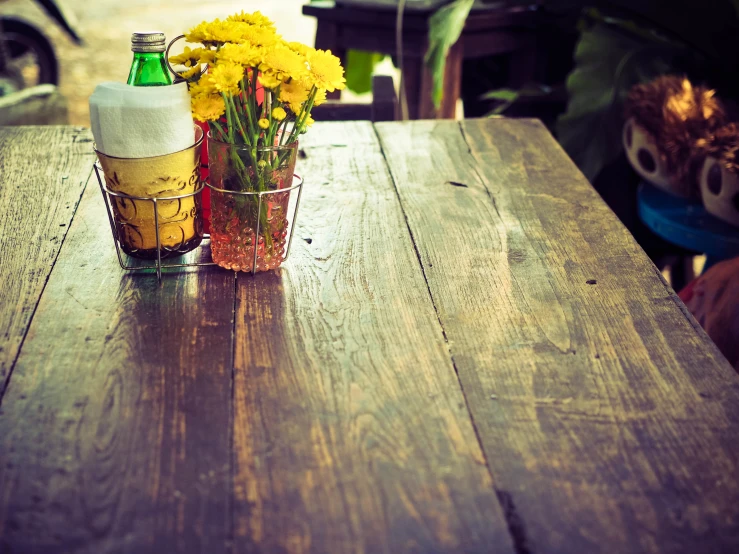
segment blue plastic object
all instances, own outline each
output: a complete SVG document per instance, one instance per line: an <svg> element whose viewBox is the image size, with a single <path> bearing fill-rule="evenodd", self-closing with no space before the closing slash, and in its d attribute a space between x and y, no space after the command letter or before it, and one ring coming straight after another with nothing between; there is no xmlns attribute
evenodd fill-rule
<svg viewBox="0 0 739 554"><path fill-rule="evenodd" d="M700 201L689 200L672 195L648 183L642 182L638 189L638 204L639 216L646 226L659 236L674 244L692 251L705 253L708 259L707 266L722 260L739 256L739 228L722 221L707 212Z"/></svg>

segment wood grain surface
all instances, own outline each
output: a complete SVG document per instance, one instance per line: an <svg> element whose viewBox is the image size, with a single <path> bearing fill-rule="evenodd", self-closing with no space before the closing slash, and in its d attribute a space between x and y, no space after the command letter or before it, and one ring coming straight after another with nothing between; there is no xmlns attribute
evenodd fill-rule
<svg viewBox="0 0 739 554"><path fill-rule="evenodd" d="M91 163L87 133L69 128L0 129L0 255L3 382L8 381L0 410L0 554L71 553L429 553L739 553L739 379L635 242L538 121L497 119L435 122L317 124L303 141L297 171L307 180L291 257L281 270L255 276L208 268L167 272L160 286L153 274L129 274L119 268L97 182L90 181L68 227ZM16 209L17 194L38 204L35 218Z"/></svg>
<svg viewBox="0 0 739 554"><path fill-rule="evenodd" d="M37 304L64 239L88 177L92 169L92 150L89 129L65 126L43 127L0 127L0 238L0 270L3 280L0 290L0 400Z"/></svg>
<svg viewBox="0 0 739 554"><path fill-rule="evenodd" d="M235 278L232 273L212 268L166 276L159 287L155 276L125 274L118 265L100 191L92 176L35 315L3 401L0 419L0 553L120 553L225 552L229 549L231 470L230 452L232 339Z"/></svg>
<svg viewBox="0 0 739 554"><path fill-rule="evenodd" d="M739 377L704 334L633 239L538 121L499 119L376 125L440 320L450 344L451 351L518 553L649 552L658 553L739 552Z"/></svg>
<svg viewBox="0 0 739 554"><path fill-rule="evenodd" d="M369 122L318 125L308 136L297 172L306 175L306 189L290 260L280 272L238 278L236 330L234 433L235 465L234 526L235 552L317 552L358 553L513 552L507 528L477 441L454 369L374 132Z"/></svg>

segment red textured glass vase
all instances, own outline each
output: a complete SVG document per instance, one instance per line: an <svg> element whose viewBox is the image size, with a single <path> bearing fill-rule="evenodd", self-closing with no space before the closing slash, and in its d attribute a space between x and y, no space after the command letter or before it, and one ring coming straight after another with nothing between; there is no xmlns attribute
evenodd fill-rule
<svg viewBox="0 0 739 554"><path fill-rule="evenodd" d="M237 271L266 271L279 267L285 258L291 215L289 211L291 191L287 190L292 186L297 150L297 142L286 146L265 147L253 149L246 145L236 145L216 140L209 136L208 143L211 196L211 225L210 230L212 259L219 266Z"/></svg>

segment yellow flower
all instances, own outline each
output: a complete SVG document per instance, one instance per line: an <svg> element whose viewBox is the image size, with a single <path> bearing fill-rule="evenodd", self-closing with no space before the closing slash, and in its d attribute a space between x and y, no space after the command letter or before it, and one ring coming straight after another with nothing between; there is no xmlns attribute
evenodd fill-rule
<svg viewBox="0 0 739 554"><path fill-rule="evenodd" d="M203 122L216 120L225 113L225 104L223 98L219 95L202 95L192 99L191 104L192 112L194 119Z"/></svg>
<svg viewBox="0 0 739 554"><path fill-rule="evenodd" d="M191 66L198 61L201 53L204 49L201 48L191 49L188 47L186 45L182 54L170 56L169 59L170 64L175 65L179 64Z"/></svg>
<svg viewBox="0 0 739 554"><path fill-rule="evenodd" d="M201 64L210 64L214 62L216 54L216 50L206 49L197 49L201 51L199 57L197 61Z"/></svg>
<svg viewBox="0 0 739 554"><path fill-rule="evenodd" d="M201 48L191 49L186 46L182 54L169 56L169 63L172 65L184 65L189 68L198 65L205 63L212 63L216 51L205 48Z"/></svg>
<svg viewBox="0 0 739 554"><path fill-rule="evenodd" d="M306 87L306 83L297 80L293 80L287 83L283 83L280 89L279 100L284 103L289 104L291 111L297 114L300 111L302 103L306 101L309 95L310 87Z"/></svg>
<svg viewBox="0 0 739 554"><path fill-rule="evenodd" d="M280 127L280 122L293 121L298 114L300 124L297 130L302 133L314 123L308 109L308 99L313 98L312 106L325 102L327 92L345 88L344 72L338 59L328 51L317 50L298 42L286 42L277 34L274 23L260 12L248 13L241 11L221 20L205 21L194 27L185 35L189 43L200 43L203 47L192 49L188 46L183 53L170 58L170 63L177 64L188 84L193 117L199 121L215 121L228 115L230 124L241 123L241 127L248 127L256 119L260 133L243 139L255 146L270 141L269 130ZM264 93L264 102L256 107L252 100L240 96L252 94L251 81L257 76ZM249 85L241 86L249 78ZM231 99L238 94L239 100Z"/></svg>
<svg viewBox="0 0 739 554"><path fill-rule="evenodd" d="M263 73L258 76L259 83L265 88L268 89L276 89L282 82L273 75L265 73Z"/></svg>
<svg viewBox="0 0 739 554"><path fill-rule="evenodd" d="M287 45L288 48L304 57L308 55L309 52L314 51L314 49L304 44L297 42L288 42Z"/></svg>
<svg viewBox="0 0 739 554"><path fill-rule="evenodd" d="M221 45L230 42L239 42L240 36L238 23L216 19L211 22L203 22L189 31L185 36L186 41L192 43L201 43L207 46L214 45Z"/></svg>
<svg viewBox="0 0 739 554"><path fill-rule="evenodd" d="M233 94L237 93L239 89L239 84L244 76L244 70L243 66L230 62L217 63L213 68L211 74L213 82L217 90L221 92Z"/></svg>
<svg viewBox="0 0 739 554"><path fill-rule="evenodd" d="M345 86L344 70L341 65L339 58L331 54L331 51L316 50L307 54L307 60L310 67L310 80L317 88L326 90L332 92L337 89L342 90Z"/></svg>
<svg viewBox="0 0 739 554"><path fill-rule="evenodd" d="M180 76L185 79L188 79L193 76L200 72L200 65L198 64L183 72L179 73Z"/></svg>
<svg viewBox="0 0 739 554"><path fill-rule="evenodd" d="M267 50L259 67L264 73L272 75L278 79L285 81L292 79L301 79L307 75L307 69L304 57L293 51L285 45L281 44Z"/></svg>
<svg viewBox="0 0 739 554"><path fill-rule="evenodd" d="M206 74L201 76L199 80L195 82L191 82L189 86L190 95L193 97L197 97L197 96L214 94L218 92L215 83L211 74Z"/></svg>
<svg viewBox="0 0 739 554"><path fill-rule="evenodd" d="M206 28L208 23L204 21L199 24L188 31L185 35L185 41L192 43L202 43L206 41Z"/></svg>
<svg viewBox="0 0 739 554"><path fill-rule="evenodd" d="M258 27L243 23L233 23L233 25L237 26L239 37L238 39L232 41L237 43L247 42L256 47L269 47L275 44L281 38L272 29L264 27Z"/></svg>
<svg viewBox="0 0 739 554"><path fill-rule="evenodd" d="M247 42L237 44L225 44L217 53L217 58L219 62L225 60L244 66L257 66L261 57L261 53L260 49L253 46Z"/></svg>
<svg viewBox="0 0 739 554"><path fill-rule="evenodd" d="M257 11L251 14L248 14L242 11L243 12L232 15L227 18L227 21L241 22L256 26L262 27L274 30L275 26L273 22L267 17Z"/></svg>

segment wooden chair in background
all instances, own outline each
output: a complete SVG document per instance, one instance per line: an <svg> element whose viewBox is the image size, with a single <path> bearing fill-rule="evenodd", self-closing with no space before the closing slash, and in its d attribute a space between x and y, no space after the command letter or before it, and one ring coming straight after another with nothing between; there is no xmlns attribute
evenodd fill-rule
<svg viewBox="0 0 739 554"><path fill-rule="evenodd" d="M532 81L536 64L537 28L540 12L518 2L476 2L467 18L460 39L451 47L446 60L444 83L444 97L438 110L434 107L431 96L431 74L424 61L428 46L429 19L435 10L431 8L423 10L406 10L403 21L403 60L405 85L410 119L455 118L457 101L461 93L462 60L481 58L502 54L510 55L513 69L509 79L509 87L518 87ZM316 48L330 50L345 63L347 50L353 49L397 55L396 35L397 7L382 1L365 0L361 6L344 4L330 0L307 2L302 9L302 14L317 18Z"/></svg>

